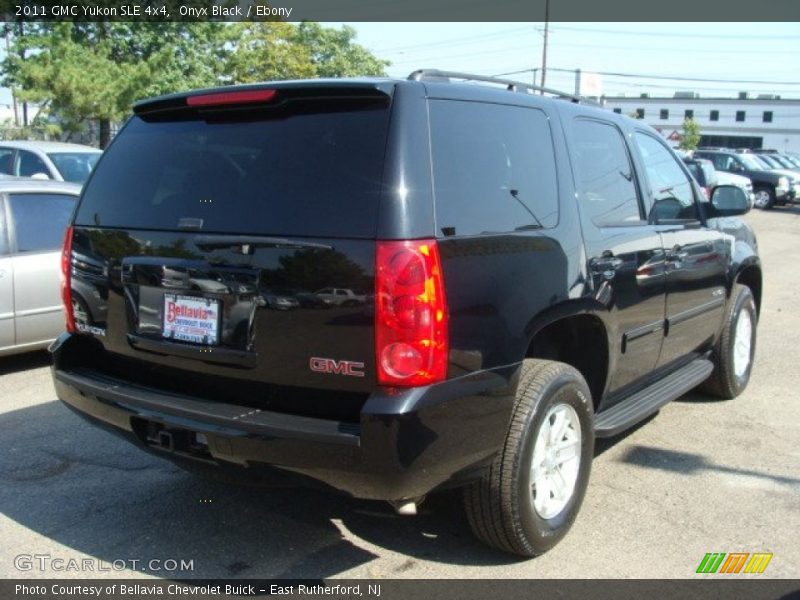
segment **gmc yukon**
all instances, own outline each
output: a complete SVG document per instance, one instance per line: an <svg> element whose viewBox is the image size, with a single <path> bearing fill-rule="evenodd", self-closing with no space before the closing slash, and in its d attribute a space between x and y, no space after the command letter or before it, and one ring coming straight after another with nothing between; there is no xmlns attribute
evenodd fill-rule
<svg viewBox="0 0 800 600"><path fill-rule="evenodd" d="M661 136L648 126L566 95L510 81L435 71L417 71L406 80L348 79L267 83L178 94L142 101L92 173L66 236L62 264L67 330L51 347L58 398L82 416L169 460L253 477L275 468L302 474L355 497L390 501L400 513L412 513L427 494L444 488L463 487L466 511L476 535L495 548L527 557L543 553L564 537L578 513L589 479L595 438L618 434L697 386L723 399L739 395L750 380L761 294L761 267L752 230L736 217L750 207L742 190L719 185L707 199ZM258 297L262 289L365 290L363 301L337 304L325 310L299 302L290 310L272 310ZM108 307L89 327L71 312L77 286L95 286ZM85 277L74 257L89 254L104 264L104 278Z"/></svg>

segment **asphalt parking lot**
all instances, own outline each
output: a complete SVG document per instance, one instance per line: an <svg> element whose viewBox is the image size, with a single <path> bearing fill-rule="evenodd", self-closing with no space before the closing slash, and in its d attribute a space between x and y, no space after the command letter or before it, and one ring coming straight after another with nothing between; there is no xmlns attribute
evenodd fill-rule
<svg viewBox="0 0 800 600"><path fill-rule="evenodd" d="M85 423L55 400L45 353L0 359L0 540L0 577L42 577L129 576L286 578L323 577L481 578L598 577L690 578L706 552L770 552L775 555L762 577L800 577L800 389L800 312L797 308L797 253L800 248L800 207L748 214L759 236L765 279L756 363L750 387L739 399L723 403L698 393L688 394L633 431L599 444L586 500L573 531L551 553L525 562L488 550L471 536L456 493L431 498L416 518L395 516L387 505L350 499L280 481L267 488L233 487L202 480ZM16 558L20 555L45 555L106 571L58 571ZM192 561L193 570L167 571L171 561ZM156 559L163 570L141 568ZM114 571L120 560L127 561L125 571Z"/></svg>

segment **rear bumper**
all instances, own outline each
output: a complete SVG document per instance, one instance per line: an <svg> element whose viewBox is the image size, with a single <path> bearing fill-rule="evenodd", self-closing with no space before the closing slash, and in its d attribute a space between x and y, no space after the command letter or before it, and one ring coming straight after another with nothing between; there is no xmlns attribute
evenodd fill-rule
<svg viewBox="0 0 800 600"><path fill-rule="evenodd" d="M360 423L348 423L277 413L171 394L106 377L88 367L66 367L62 355L69 346L70 336L66 333L50 347L54 358L53 375L57 396L77 413L151 451L176 461L199 461L226 468L256 472L265 465L303 474L358 498L399 500L423 495L441 486L459 484L478 476L493 459L504 440L512 408L517 366L476 373L429 387L406 390L380 389L371 395L361 411ZM204 434L203 452L177 444L155 444L151 433L156 429L195 439L191 432Z"/></svg>

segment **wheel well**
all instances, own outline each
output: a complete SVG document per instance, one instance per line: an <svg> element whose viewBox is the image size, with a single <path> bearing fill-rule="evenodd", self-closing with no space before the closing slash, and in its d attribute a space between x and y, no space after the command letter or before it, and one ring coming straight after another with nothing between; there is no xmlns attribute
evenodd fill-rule
<svg viewBox="0 0 800 600"><path fill-rule="evenodd" d="M750 289L753 294L756 306L756 312L760 315L762 284L762 279L761 270L755 266L749 266L742 270L737 277L737 282L750 288Z"/></svg>
<svg viewBox="0 0 800 600"><path fill-rule="evenodd" d="M548 324L537 332L533 338L526 354L526 358L539 358L558 361L571 365L581 373L586 381L592 394L593 401L596 407L604 391L608 372L608 343L605 327L600 319L591 315L584 314L567 317Z"/></svg>

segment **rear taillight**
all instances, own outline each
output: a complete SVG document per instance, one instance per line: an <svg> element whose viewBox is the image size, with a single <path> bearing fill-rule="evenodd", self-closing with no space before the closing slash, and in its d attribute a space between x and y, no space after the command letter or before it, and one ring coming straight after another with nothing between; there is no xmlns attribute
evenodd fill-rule
<svg viewBox="0 0 800 600"><path fill-rule="evenodd" d="M376 252L376 324L376 350L378 382L383 385L406 386L420 386L443 380L446 376L448 347L447 309L441 263L435 239L409 241L378 241Z"/></svg>
<svg viewBox="0 0 800 600"><path fill-rule="evenodd" d="M66 331L70 333L75 333L76 329L72 304L71 281L71 263L73 232L73 227L69 226L66 230L64 240L61 259L61 294L66 320Z"/></svg>

